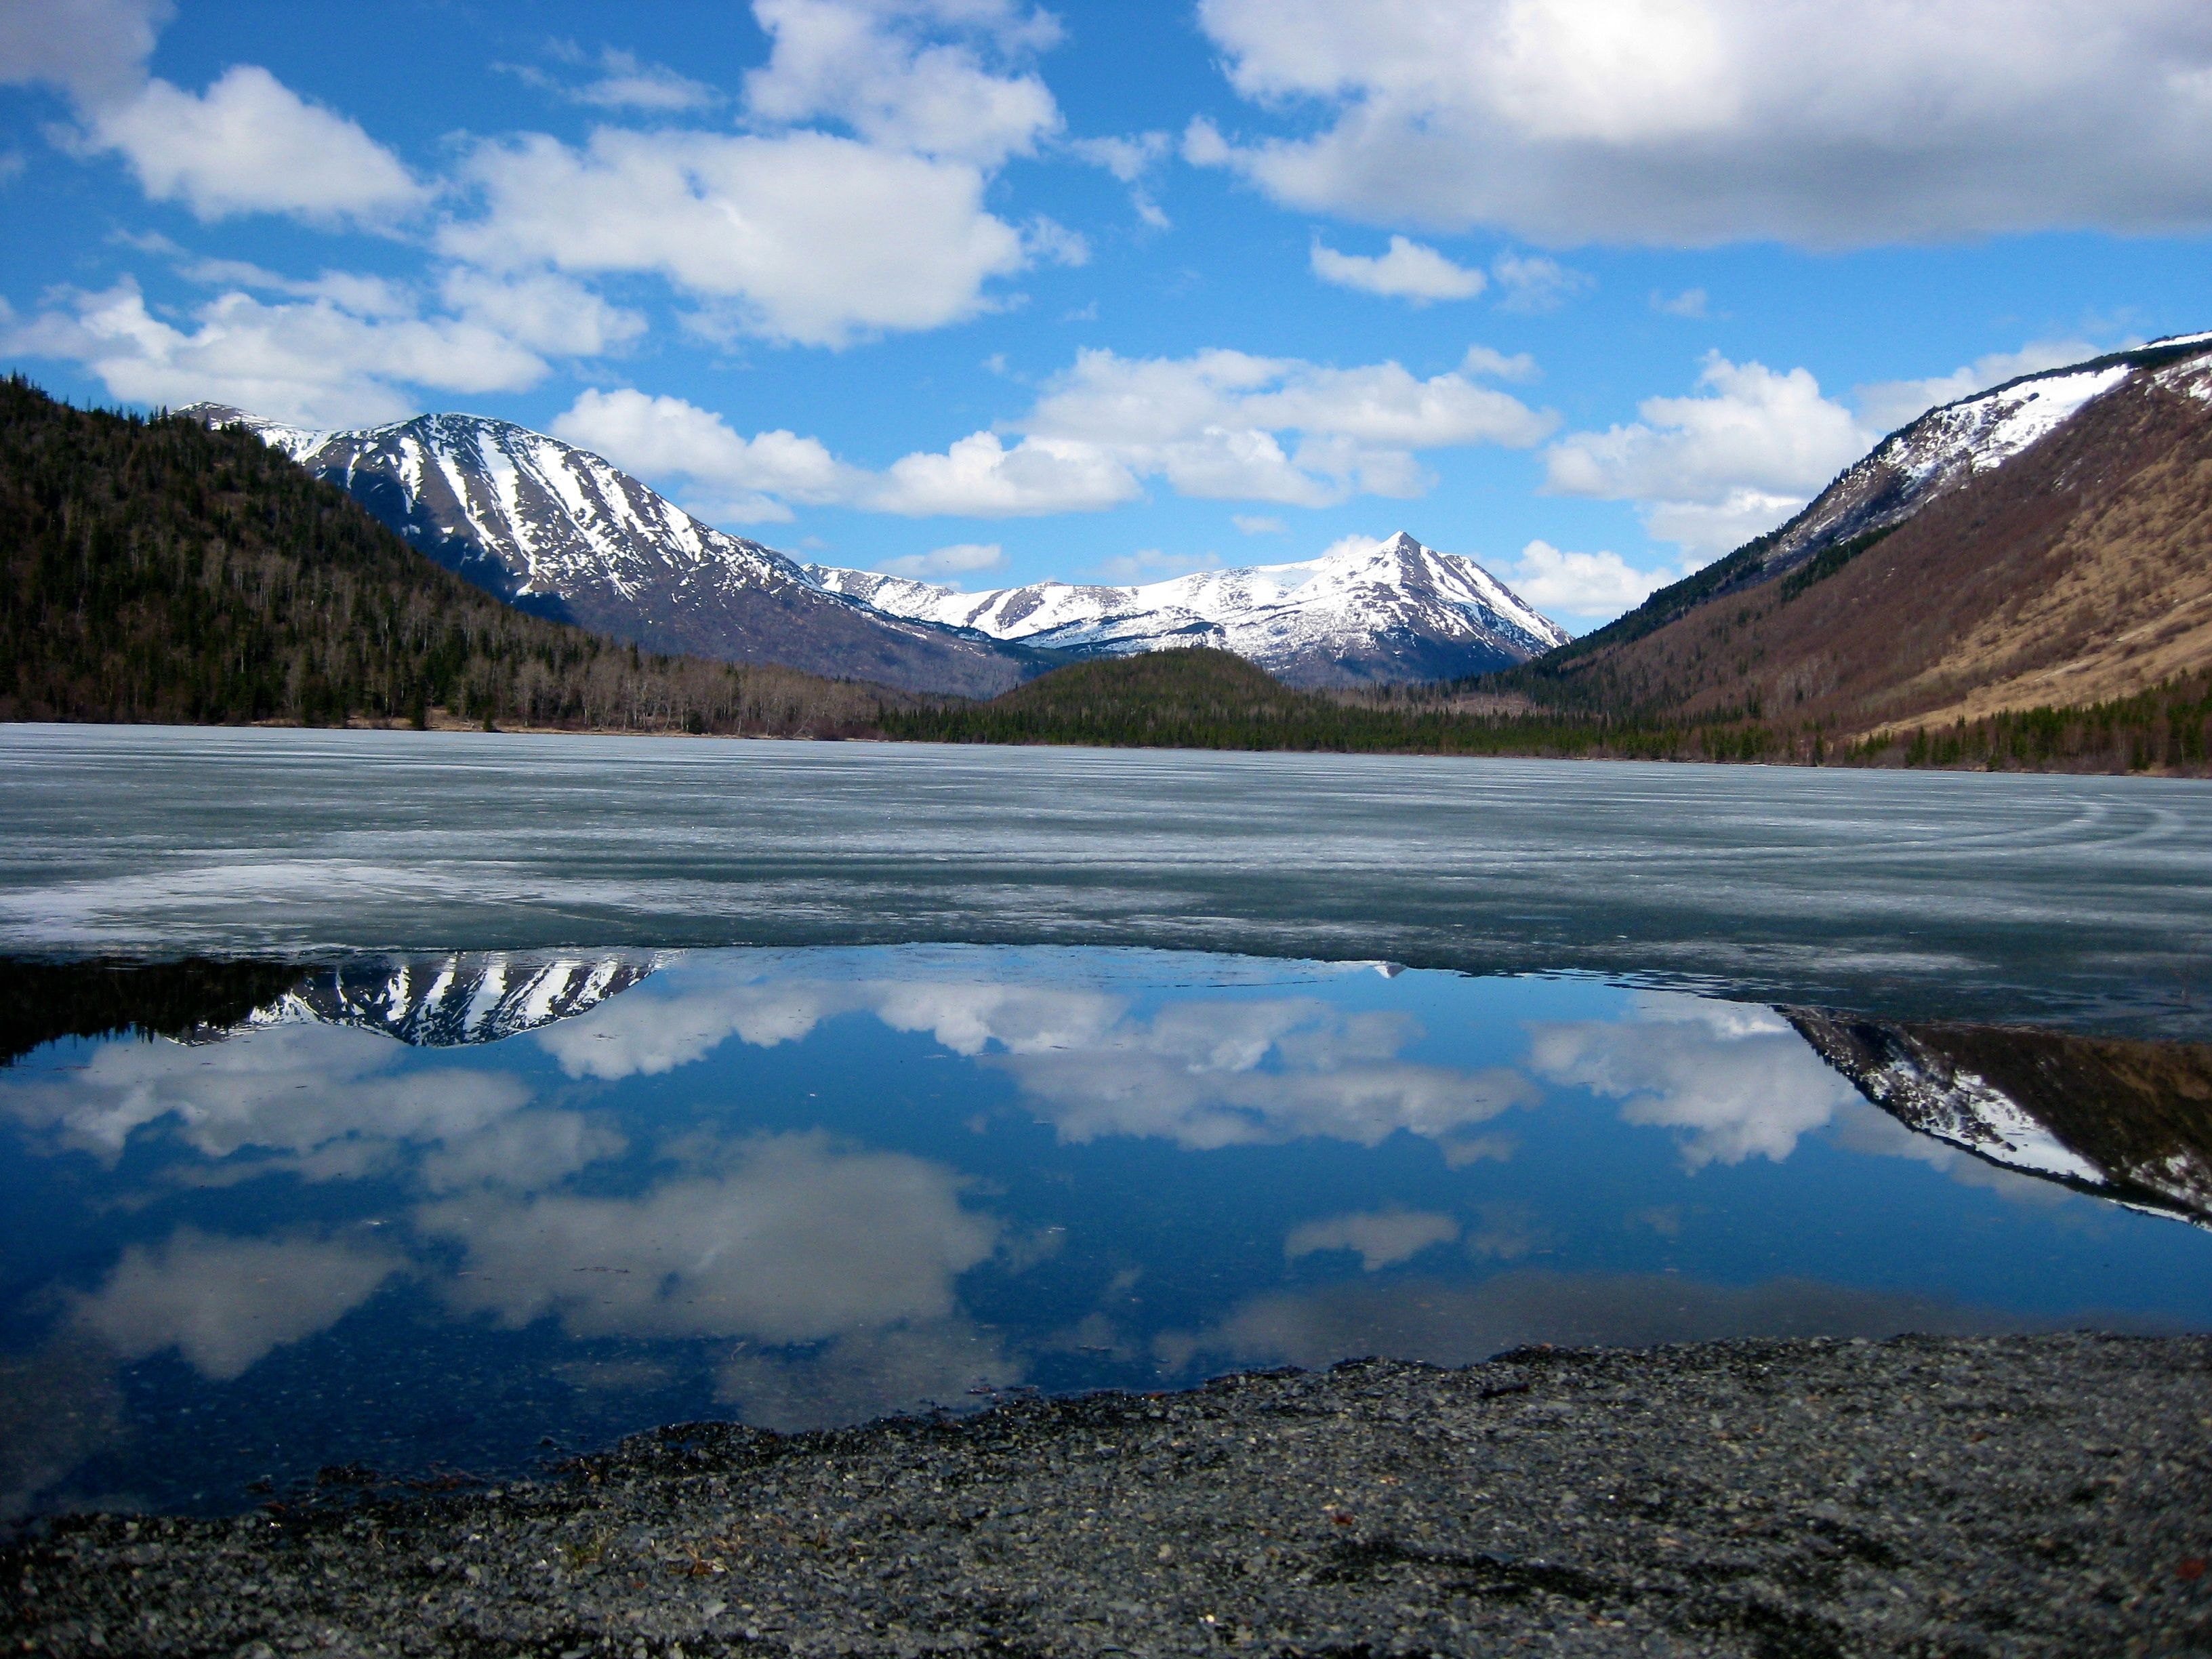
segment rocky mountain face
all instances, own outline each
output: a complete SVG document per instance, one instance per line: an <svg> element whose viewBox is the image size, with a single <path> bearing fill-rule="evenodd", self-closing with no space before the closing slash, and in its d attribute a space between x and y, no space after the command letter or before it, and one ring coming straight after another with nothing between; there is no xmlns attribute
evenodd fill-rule
<svg viewBox="0 0 2212 1659"><path fill-rule="evenodd" d="M1841 737L2049 704L2078 704L2130 695L2212 664L2212 336L2191 336L2022 380L1933 411L1885 441L1790 521L1547 659L1529 680L1538 700L1618 710L1820 723Z"/></svg>
<svg viewBox="0 0 2212 1659"><path fill-rule="evenodd" d="M351 963L313 970L280 996L257 1008L239 1024L242 1030L303 1022L377 1030L413 1046L441 1047L489 1042L582 1014L643 981L657 965L650 955L627 952L543 957L499 952L455 952L433 957Z"/></svg>
<svg viewBox="0 0 2212 1659"><path fill-rule="evenodd" d="M599 457L510 422L459 414L431 415L362 430L319 433L266 422L227 406L202 404L185 411L216 426L243 426L349 493L421 552L514 605L656 651L784 665L828 677L867 680L912 690L988 696L1052 665L1027 648L887 613L815 584L783 553L709 527Z"/></svg>
<svg viewBox="0 0 2212 1659"><path fill-rule="evenodd" d="M446 413L349 433L315 432L265 421L228 406L202 404L186 411L214 425L244 427L348 491L419 550L514 605L657 650L761 662L921 691L989 696L1062 661L1197 643L1231 649L1296 684L1316 686L1455 678L1520 663L1565 641L1566 635L1470 559L1434 551L1404 533L1377 548L1279 566L1213 571L1133 588L1049 583L975 594L866 571L799 564L776 550L710 528L599 457L509 422Z"/></svg>
<svg viewBox="0 0 2212 1659"><path fill-rule="evenodd" d="M1401 532L1375 548L1348 550L1304 562L1200 573L1137 586L1080 586L1055 581L975 593L866 572L811 565L807 574L827 590L862 599L882 610L1085 657L1116 656L1195 645L1227 650L1257 664L1291 686L1323 687L1465 677L1523 662L1566 641L1567 635L1470 558L1434 550Z"/></svg>
<svg viewBox="0 0 2212 1659"><path fill-rule="evenodd" d="M1960 1147L1993 1164L2212 1227L2212 1048L2203 1045L2103 1040L2045 1031L1950 1024L1893 1024L1821 1010L1791 1008L1781 1011L1808 1042L1872 1101L1909 1128Z"/></svg>

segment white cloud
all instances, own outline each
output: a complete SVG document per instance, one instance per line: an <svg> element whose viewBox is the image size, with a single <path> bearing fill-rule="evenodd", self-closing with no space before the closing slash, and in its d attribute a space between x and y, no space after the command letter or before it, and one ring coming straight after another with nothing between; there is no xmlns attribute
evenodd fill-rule
<svg viewBox="0 0 2212 1659"><path fill-rule="evenodd" d="M942 547L926 554L897 557L884 561L878 567L885 574L918 578L933 576L967 574L1000 568L1006 562L1003 545L994 544L957 544Z"/></svg>
<svg viewBox="0 0 2212 1659"><path fill-rule="evenodd" d="M894 463L864 501L876 510L908 515L1018 516L1100 509L1136 499L1143 487L1125 463L1096 446L1048 438L1025 437L1010 449L993 433L977 433L954 442L945 453L912 453Z"/></svg>
<svg viewBox="0 0 2212 1659"><path fill-rule="evenodd" d="M427 194L393 154L370 138L356 124L295 94L258 65L241 64L229 70L201 95L156 78L134 97L93 109L87 119L98 144L122 153L152 199L181 201L204 222L245 212L278 212L324 220L386 217L418 205Z"/></svg>
<svg viewBox="0 0 2212 1659"><path fill-rule="evenodd" d="M1140 220L1155 229L1169 229L1170 222L1146 184L1148 174L1173 151L1173 136L1163 131L1149 131L1128 137L1107 137L1071 141L1067 148L1078 157L1102 167L1130 189L1133 205Z"/></svg>
<svg viewBox="0 0 2212 1659"><path fill-rule="evenodd" d="M1015 59L1053 43L1058 30L1048 14L990 0L754 0L755 15L773 42L769 64L746 76L747 108L757 121L786 124L826 118L841 123L872 144L994 167L1012 155L1030 153L1060 125L1060 114L1047 87L1034 73L993 73L982 54ZM933 28L959 38L932 40L925 32Z"/></svg>
<svg viewBox="0 0 2212 1659"><path fill-rule="evenodd" d="M1709 296L1704 289L1692 287L1671 296L1656 290L1652 292L1650 301L1652 310L1657 313L1688 319L1703 319L1708 316Z"/></svg>
<svg viewBox="0 0 2212 1659"><path fill-rule="evenodd" d="M1285 1259L1294 1261L1316 1253L1343 1250L1358 1253L1364 1270L1370 1273L1410 1258L1431 1248L1456 1240L1461 1231L1456 1221L1445 1214L1388 1209L1380 1212L1346 1213L1304 1224L1287 1234L1284 1247Z"/></svg>
<svg viewBox="0 0 2212 1659"><path fill-rule="evenodd" d="M772 137L599 130L580 149L538 134L477 147L463 168L485 201L481 216L450 223L440 234L445 251L489 270L549 264L573 274L657 272L693 298L725 309L734 325L775 341L837 347L876 331L938 328L986 309L985 283L1024 269L1032 256L1020 232L983 208L987 173L969 161L912 155L824 133L799 131Z"/></svg>
<svg viewBox="0 0 2212 1659"><path fill-rule="evenodd" d="M143 84L145 67L160 31L173 11L173 0L39 0L0 6L0 85L45 82L61 87L82 106L96 106L128 94Z"/></svg>
<svg viewBox="0 0 2212 1659"><path fill-rule="evenodd" d="M628 388L608 392L589 387L551 425L555 434L602 455L629 471L659 479L680 477L714 498L701 507L709 516L754 520L789 516L781 499L815 503L844 500L855 491L858 471L838 462L818 440L781 429L742 437L719 416L672 396L654 397Z"/></svg>
<svg viewBox="0 0 2212 1659"><path fill-rule="evenodd" d="M642 60L631 52L607 46L594 58L574 47L563 45L554 54L574 64L598 69L598 77L576 87L563 86L535 71L518 71L534 84L544 86L577 103L599 108L634 110L650 114L676 114L711 108L723 101L723 94L708 84L684 76L668 66Z"/></svg>
<svg viewBox="0 0 2212 1659"><path fill-rule="evenodd" d="M272 1350L324 1330L367 1299L404 1264L393 1256L313 1240L245 1240L210 1236L186 1226L159 1247L131 1246L100 1287L77 1304L76 1321L131 1361L173 1346L204 1376L219 1382L236 1378Z"/></svg>
<svg viewBox="0 0 2212 1659"><path fill-rule="evenodd" d="M1498 305L1504 310L1529 314L1549 313L1592 287L1595 282L1587 274L1567 268L1551 258L1503 253L1492 261L1492 272L1503 293Z"/></svg>
<svg viewBox="0 0 2212 1659"><path fill-rule="evenodd" d="M1684 1163L1692 1170L1713 1162L1733 1165L1756 1155L1778 1163L1791 1156L1800 1138L1822 1127L1857 1094L1784 1019L1766 1009L1674 994L1649 993L1639 995L1629 1021L1542 1024L1532 1026L1529 1065L1539 1075L1620 1101L1623 1121L1681 1129Z"/></svg>
<svg viewBox="0 0 2212 1659"><path fill-rule="evenodd" d="M1644 572L1630 567L1620 555L1608 550L1593 553L1565 551L1540 539L1528 541L1516 559L1499 569L1515 592L1537 609L1553 617L1607 619L1630 609L1683 573L1675 571Z"/></svg>
<svg viewBox="0 0 2212 1659"><path fill-rule="evenodd" d="M1237 514L1231 515L1231 522L1240 533L1247 535L1287 533L1287 526L1281 519L1271 516Z"/></svg>
<svg viewBox="0 0 2212 1659"><path fill-rule="evenodd" d="M441 283L441 295L459 316L491 326L518 345L551 355L581 357L599 356L636 339L646 331L646 320L639 313L614 306L573 280L542 271L499 276L460 266L448 272Z"/></svg>
<svg viewBox="0 0 2212 1659"><path fill-rule="evenodd" d="M1000 1231L997 1221L962 1207L962 1179L943 1166L902 1154L842 1150L819 1133L764 1137L744 1145L727 1173L670 1181L633 1198L553 1193L526 1200L477 1194L423 1206L416 1216L421 1231L461 1243L476 1273L451 1281L444 1293L458 1310L489 1312L513 1328L554 1314L578 1337L743 1336L775 1343L810 1342L885 1325L943 1320L954 1314L953 1279L993 1254Z"/></svg>
<svg viewBox="0 0 2212 1659"><path fill-rule="evenodd" d="M2212 179L2201 165L2212 131L2212 17L2197 0L1894 0L1877 13L1820 0L1483 0L1419 7L1393 0L1202 0L1199 16L1243 95L1270 109L1317 100L1324 122L1314 136L1233 143L1194 125L1183 148L1195 163L1231 166L1281 203L1374 222L1503 228L1546 242L1632 241L1673 245L1771 238L1821 246L2053 228L2195 229L2212 222Z"/></svg>
<svg viewBox="0 0 2212 1659"><path fill-rule="evenodd" d="M127 278L103 293L74 293L0 335L10 353L74 362L97 375L112 396L131 402L179 405L204 399L228 403L272 419L324 428L394 418L420 410L412 386L467 392L520 390L535 383L547 370L544 359L498 329L467 317L391 316L384 311L385 296L372 281L356 297L367 313L327 296L301 303L270 304L240 291L228 292L196 308L184 327L152 314L137 284Z"/></svg>
<svg viewBox="0 0 2212 1659"><path fill-rule="evenodd" d="M1987 354L1948 374L1924 379L1876 383L1856 389L1861 422L1873 431L1886 433L1903 427L1929 409L1970 396L2020 376L2081 362L2097 356L2100 349L2085 340L2033 341L2015 352Z"/></svg>
<svg viewBox="0 0 2212 1659"><path fill-rule="evenodd" d="M1417 307L1437 301L1468 299L1480 294L1488 283L1483 271L1457 264L1434 248L1398 234L1391 236L1386 253L1379 256L1349 255L1326 246L1316 235L1310 248L1311 270L1324 282L1380 295L1406 299Z"/></svg>
<svg viewBox="0 0 2212 1659"><path fill-rule="evenodd" d="M1486 443L1528 447L1551 431L1554 418L1473 377L1524 378L1534 372L1531 359L1471 347L1460 368L1422 380L1392 361L1346 369L1216 349L1182 359L1126 359L1107 350L1085 350L1012 427L1014 441L993 430L968 434L940 453L916 452L874 473L836 461L817 441L780 432L744 440L717 416L672 398L591 391L556 422L555 430L647 476L682 476L701 488L744 495L758 510L781 499L841 504L896 514L1006 517L1104 509L1140 497L1146 478L1160 477L1183 496L1322 507L1361 492L1401 498L1420 494L1431 482L1414 456L1419 450Z"/></svg>
<svg viewBox="0 0 2212 1659"><path fill-rule="evenodd" d="M1816 380L1802 367L1780 374L1756 362L1735 364L1716 353L1708 356L1699 377L1703 396L1649 398L1638 405L1640 421L1598 432L1571 433L1546 452L1549 489L1557 493L1637 501L1651 532L1707 556L1724 551L1782 521L1871 446L1873 437L1845 407L1822 396Z"/></svg>

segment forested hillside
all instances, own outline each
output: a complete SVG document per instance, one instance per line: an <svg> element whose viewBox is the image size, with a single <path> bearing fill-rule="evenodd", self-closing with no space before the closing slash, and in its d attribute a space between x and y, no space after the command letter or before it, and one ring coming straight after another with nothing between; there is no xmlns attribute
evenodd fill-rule
<svg viewBox="0 0 2212 1659"><path fill-rule="evenodd" d="M0 719L206 723L392 721L688 732L836 734L871 730L885 697L878 688L821 679L789 670L654 656L512 610L413 551L349 498L244 431L215 431L183 416L144 418L70 407L12 376L0 389Z"/></svg>

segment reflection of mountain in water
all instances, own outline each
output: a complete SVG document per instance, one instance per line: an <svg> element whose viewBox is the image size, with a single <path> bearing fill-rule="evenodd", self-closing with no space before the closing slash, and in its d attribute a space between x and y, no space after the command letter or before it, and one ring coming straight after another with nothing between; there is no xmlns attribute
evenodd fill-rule
<svg viewBox="0 0 2212 1659"><path fill-rule="evenodd" d="M2046 1031L1950 1024L1891 1024L1819 1010L1793 1008L1781 1011L1813 1047L1875 1103L1912 1130L1935 1137L2001 1165L2212 1226L2212 1046L2081 1038Z"/></svg>
<svg viewBox="0 0 2212 1659"><path fill-rule="evenodd" d="M376 1030L413 1046L440 1047L490 1042L582 1014L641 981L659 963L654 955L634 952L568 956L453 951L429 957L367 960L326 967L269 962L219 963L194 960L155 964L0 963L0 1066L58 1039L138 1034L189 1042L218 1041L242 1030L301 1022Z"/></svg>
<svg viewBox="0 0 2212 1659"><path fill-rule="evenodd" d="M580 1015L641 981L657 965L654 957L633 952L551 957L494 952L457 952L432 957L353 963L311 970L280 998L255 1010L244 1024L257 1027L303 1021L377 1030L416 1047L442 1047L488 1042Z"/></svg>

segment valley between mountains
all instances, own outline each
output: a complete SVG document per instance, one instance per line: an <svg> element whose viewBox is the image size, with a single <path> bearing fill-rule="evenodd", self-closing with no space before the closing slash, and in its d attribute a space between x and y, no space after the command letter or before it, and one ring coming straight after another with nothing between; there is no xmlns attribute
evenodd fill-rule
<svg viewBox="0 0 2212 1659"><path fill-rule="evenodd" d="M1473 560L1406 534L1312 559L1126 586L1051 582L978 592L801 560L704 524L599 456L506 422L445 413L350 432L309 432L210 404L148 422L66 410L19 380L10 385L0 482L29 533L11 547L9 673L0 707L9 718L376 720L944 739L2205 771L2212 670L2212 334L2178 337L2019 380L1931 411L1883 441L1790 520L1577 640ZM337 541L304 520L271 538L259 498L289 489L238 445L327 494L310 518L323 526L347 502L346 558L375 557L384 619L348 575L345 622L321 602L270 631L273 559L326 585ZM154 556L205 570L250 547L267 594L242 602L234 573L198 597L130 580ZM446 637L400 592L459 580L496 605L447 609ZM213 627L229 668L208 662Z"/></svg>

